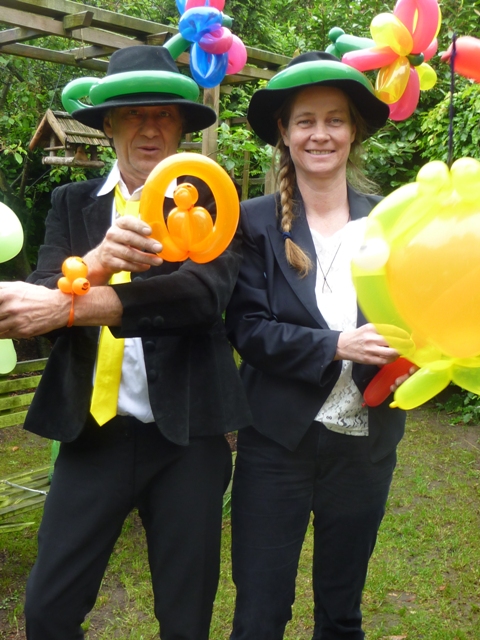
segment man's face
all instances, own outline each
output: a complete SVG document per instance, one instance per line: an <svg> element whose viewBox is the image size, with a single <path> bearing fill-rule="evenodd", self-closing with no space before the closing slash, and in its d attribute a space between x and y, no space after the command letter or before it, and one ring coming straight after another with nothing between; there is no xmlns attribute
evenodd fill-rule
<svg viewBox="0 0 480 640"><path fill-rule="evenodd" d="M154 167L165 158L176 153L182 133L182 120L180 112L176 105L161 105L157 106L120 107L112 109L104 119L104 130L107 136L113 140L121 174L130 192L143 185L146 179Z"/></svg>

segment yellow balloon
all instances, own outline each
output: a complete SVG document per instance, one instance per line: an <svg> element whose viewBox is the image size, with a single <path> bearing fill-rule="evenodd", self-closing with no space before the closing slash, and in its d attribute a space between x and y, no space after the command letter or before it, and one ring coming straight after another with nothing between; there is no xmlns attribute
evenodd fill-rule
<svg viewBox="0 0 480 640"><path fill-rule="evenodd" d="M437 393L452 380L458 385L476 393L480 393L480 209L480 162L471 158L462 158L454 163L450 170L444 162L434 161L421 168L414 183L403 187L392 193L375 207L368 218L364 245L351 264L359 304L365 315L392 346L422 369L400 387L395 395L395 406L408 409L423 403Z"/></svg>
<svg viewBox="0 0 480 640"><path fill-rule="evenodd" d="M437 75L434 69L427 63L423 63L416 67L417 72L419 76L421 90L430 90L436 83L437 79Z"/></svg>
<svg viewBox="0 0 480 640"><path fill-rule="evenodd" d="M413 45L412 35L407 28L394 14L382 13L374 17L371 23L370 29L372 37L377 47L389 47L400 56L405 56L411 53Z"/></svg>
<svg viewBox="0 0 480 640"><path fill-rule="evenodd" d="M379 99L388 104L393 104L401 98L406 88L410 75L410 63L406 57L399 57L393 62L387 66L382 67L378 72L375 85L375 94Z"/></svg>
<svg viewBox="0 0 480 640"><path fill-rule="evenodd" d="M445 388L447 387L451 379L449 368L436 370L432 370L427 368L419 370L404 382L395 392L393 402L389 405L393 408L397 408L409 410L419 406L432 398Z"/></svg>

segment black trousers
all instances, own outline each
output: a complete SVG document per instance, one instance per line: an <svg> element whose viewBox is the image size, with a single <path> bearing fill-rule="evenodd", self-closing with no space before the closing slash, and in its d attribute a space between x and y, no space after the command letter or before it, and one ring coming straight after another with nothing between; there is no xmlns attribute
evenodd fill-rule
<svg viewBox="0 0 480 640"><path fill-rule="evenodd" d="M160 625L160 637L164 640L207 640L215 595L218 583L223 494L231 475L231 456L228 443L223 436L193 438L187 448L174 445L165 439L154 424L143 424L132 418L118 417L101 427L89 423L77 441L61 445L38 537L38 556L27 584L25 611L28 640L81 640L84 636L80 626L88 612L93 608L108 561L127 515L137 507L146 533L156 615Z"/></svg>
<svg viewBox="0 0 480 640"><path fill-rule="evenodd" d="M313 571L314 609L314 640L362 640L364 636L361 625L361 597L366 578L368 564L383 515L396 459L395 451L375 465L370 461L368 438L336 434L315 421L294 453L249 428L239 431L232 497L232 542L233 576L237 591L232 640L282 640L287 622L291 619L295 592L295 582L300 554L310 516L314 513L314 548Z"/></svg>

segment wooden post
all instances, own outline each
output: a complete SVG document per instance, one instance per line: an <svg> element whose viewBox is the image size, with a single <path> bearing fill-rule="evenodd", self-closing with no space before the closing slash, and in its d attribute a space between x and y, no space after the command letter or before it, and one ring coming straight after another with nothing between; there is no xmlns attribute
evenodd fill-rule
<svg viewBox="0 0 480 640"><path fill-rule="evenodd" d="M216 161L217 159L217 130L218 124L217 122L203 132L202 143L202 154ZM215 110L218 119L219 109L220 86L209 89L205 89L204 92L203 103L208 106Z"/></svg>
<svg viewBox="0 0 480 640"><path fill-rule="evenodd" d="M244 160L242 180L242 188L241 197L242 201L247 200L249 195L249 182L250 160L250 151L244 151ZM247 122L246 126L247 130L251 130L251 125Z"/></svg>
<svg viewBox="0 0 480 640"><path fill-rule="evenodd" d="M275 192L275 176L274 172L272 168L271 168L266 172L265 177L264 195L270 194Z"/></svg>

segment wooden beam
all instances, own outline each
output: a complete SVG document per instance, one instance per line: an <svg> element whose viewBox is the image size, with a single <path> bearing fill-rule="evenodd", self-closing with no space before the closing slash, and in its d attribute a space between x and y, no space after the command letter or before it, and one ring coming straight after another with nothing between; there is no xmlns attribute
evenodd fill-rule
<svg viewBox="0 0 480 640"><path fill-rule="evenodd" d="M46 49L29 45L16 44L14 45L8 45L0 46L0 52L23 57L72 66L79 68L83 68L99 72L105 72L109 62L101 60L78 60L71 54L60 51Z"/></svg>
<svg viewBox="0 0 480 640"><path fill-rule="evenodd" d="M218 124L215 123L203 131L202 140L202 154L216 161L217 159L217 130ZM219 109L219 101L220 89L218 85L216 87L204 90L204 94L203 101L205 105L210 107L215 111L218 119Z"/></svg>
<svg viewBox="0 0 480 640"><path fill-rule="evenodd" d="M64 28L62 23L49 17L33 15L23 11L19 11L14 9L4 8L1 15L2 22L16 26L24 27L34 29L44 33L41 35L53 35L68 38L72 38L97 45L105 46L109 46L116 49L143 43L143 42L120 35L103 31L97 29L87 28L82 29L79 36L74 32L67 32Z"/></svg>
<svg viewBox="0 0 480 640"><path fill-rule="evenodd" d="M85 11L66 16L63 19L63 26L66 31L71 31L77 29L83 28L90 27L93 17L93 11Z"/></svg>
<svg viewBox="0 0 480 640"><path fill-rule="evenodd" d="M34 39L42 36L42 33L33 29L27 29L19 27L0 31L0 44L6 44L24 41Z"/></svg>
<svg viewBox="0 0 480 640"><path fill-rule="evenodd" d="M90 59L98 57L108 56L112 54L115 49L97 46L88 46L69 50L63 52L73 55L76 60L83 60Z"/></svg>
<svg viewBox="0 0 480 640"><path fill-rule="evenodd" d="M169 33L164 31L160 33L148 35L146 37L146 44L156 46L162 46L165 42L167 38L170 34Z"/></svg>
<svg viewBox="0 0 480 640"><path fill-rule="evenodd" d="M94 13L91 26L115 32L136 37L151 33L157 33L162 29L174 34L178 33L178 29L170 25L166 25L114 12L67 0L1 0L0 6L19 9L33 14L46 16L62 20L64 16L90 10Z"/></svg>

